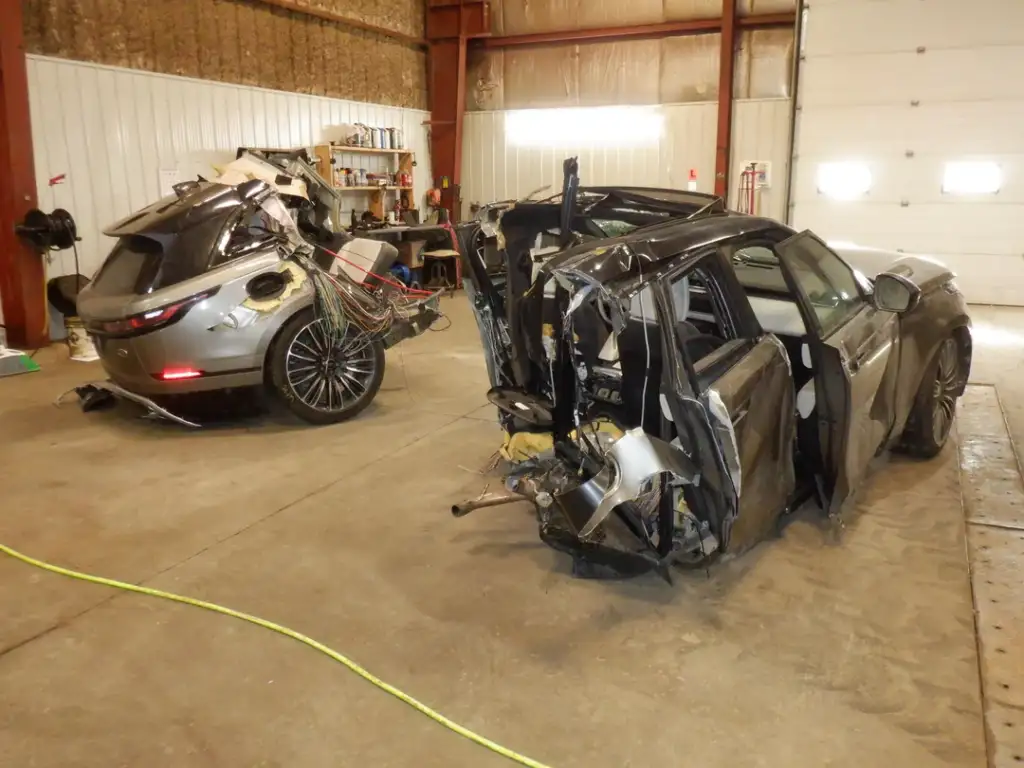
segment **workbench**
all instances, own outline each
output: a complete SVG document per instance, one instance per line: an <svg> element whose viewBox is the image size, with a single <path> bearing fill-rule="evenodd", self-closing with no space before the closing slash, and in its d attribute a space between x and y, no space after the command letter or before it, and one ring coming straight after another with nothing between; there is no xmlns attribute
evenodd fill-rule
<svg viewBox="0 0 1024 768"><path fill-rule="evenodd" d="M351 232L355 237L384 240L395 246L399 252L398 262L421 275L426 261L432 259L454 260L455 288L461 287L461 263L448 227L437 224L416 224L414 225L397 225L373 229L356 229ZM435 249L430 251L423 250L430 243L435 244ZM426 284L430 279L420 279L420 284Z"/></svg>

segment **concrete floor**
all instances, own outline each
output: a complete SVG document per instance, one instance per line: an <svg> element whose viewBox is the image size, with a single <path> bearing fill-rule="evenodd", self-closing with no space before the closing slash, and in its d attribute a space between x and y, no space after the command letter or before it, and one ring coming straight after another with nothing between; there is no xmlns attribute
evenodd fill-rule
<svg viewBox="0 0 1024 768"><path fill-rule="evenodd" d="M461 297L445 303L454 325L393 349L383 389L374 406L353 423L317 429L257 421L201 432L50 404L59 393L99 372L94 365L69 363L60 347L40 352L43 372L0 381L0 542L51 562L221 603L290 626L348 654L385 679L474 730L551 766L780 766L986 766L978 665L955 446L928 464L895 459L874 475L840 533L804 512L776 539L709 574L681 574L672 587L652 577L619 584L571 580L566 560L540 544L529 509L510 506L452 520L450 504L483 488L479 472L497 447L498 432L484 398L485 372L468 308ZM0 764L15 766L420 766L500 766L508 763L438 726L295 641L196 609L71 581L0 557ZM1023 312L980 310L975 379L998 384L1015 442L1024 446Z"/></svg>

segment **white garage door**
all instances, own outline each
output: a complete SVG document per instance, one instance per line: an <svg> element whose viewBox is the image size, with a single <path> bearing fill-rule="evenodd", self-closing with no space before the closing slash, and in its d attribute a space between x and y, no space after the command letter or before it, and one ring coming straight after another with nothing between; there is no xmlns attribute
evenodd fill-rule
<svg viewBox="0 0 1024 768"><path fill-rule="evenodd" d="M829 239L933 255L952 266L969 301L1024 306L1024 0L813 0L806 9L799 91L791 221L798 228L811 228Z"/></svg>

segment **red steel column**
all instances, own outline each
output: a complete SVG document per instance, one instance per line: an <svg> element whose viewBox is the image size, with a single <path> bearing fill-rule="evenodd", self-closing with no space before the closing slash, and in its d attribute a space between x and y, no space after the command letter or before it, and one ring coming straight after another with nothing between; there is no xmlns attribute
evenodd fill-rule
<svg viewBox="0 0 1024 768"><path fill-rule="evenodd" d="M464 36L459 38L432 43L430 47L430 74L431 106L430 147L433 176L439 186L447 181L447 187L441 186L442 205L448 209L453 220L459 220L459 186L461 182L462 130L465 105L465 76L466 42Z"/></svg>
<svg viewBox="0 0 1024 768"><path fill-rule="evenodd" d="M737 7L736 0L723 0L721 29L720 72L716 150L715 187L715 194L727 200L729 185L729 173L731 154L731 139L733 116L734 86L734 72L737 38Z"/></svg>
<svg viewBox="0 0 1024 768"><path fill-rule="evenodd" d="M442 205L448 209L453 220L458 221L461 215L460 200L463 125L466 101L467 61L468 38L489 33L488 4L480 0L430 0L427 9L427 36L430 41L431 158L433 175L441 187ZM448 187L442 186L446 179Z"/></svg>
<svg viewBox="0 0 1024 768"><path fill-rule="evenodd" d="M22 0L0 0L0 90L0 295L8 343L15 347L34 348L44 345L48 339L44 290L45 273L42 258L23 244L15 234L14 227L37 204L23 30Z"/></svg>

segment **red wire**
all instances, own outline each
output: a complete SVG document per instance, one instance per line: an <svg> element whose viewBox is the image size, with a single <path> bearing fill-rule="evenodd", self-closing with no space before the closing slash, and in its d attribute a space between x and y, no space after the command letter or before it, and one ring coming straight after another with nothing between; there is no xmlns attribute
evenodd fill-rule
<svg viewBox="0 0 1024 768"><path fill-rule="evenodd" d="M359 265L348 260L337 253L323 247L324 251L330 254L339 260L361 271L367 275L375 278L385 283L398 288L407 293L429 296L433 295L433 292L413 289L372 272Z"/></svg>

